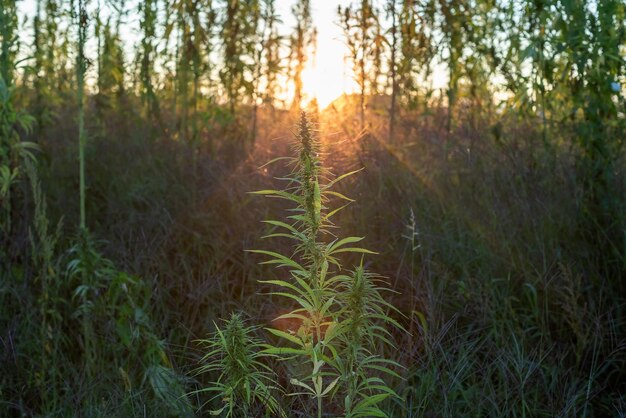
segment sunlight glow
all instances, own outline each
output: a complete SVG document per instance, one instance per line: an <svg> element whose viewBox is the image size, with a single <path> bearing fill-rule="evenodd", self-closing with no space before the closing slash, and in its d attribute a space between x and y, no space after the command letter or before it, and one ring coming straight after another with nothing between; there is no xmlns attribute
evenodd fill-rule
<svg viewBox="0 0 626 418"><path fill-rule="evenodd" d="M340 96L344 91L348 90L346 84L351 84L351 81L344 75L344 71L336 67L336 61L325 55L324 58L324 63L313 63L306 68L303 73L303 87L306 101L310 101L316 99L321 109L325 108L334 100Z"/></svg>
<svg viewBox="0 0 626 418"><path fill-rule="evenodd" d="M351 2L345 0L335 1L312 2L312 18L317 30L317 51L316 56L310 57L303 73L303 86L306 102L316 99L321 109L325 108L334 100L344 93L350 93L356 90L349 64L344 64L344 57L346 53L342 30L338 24L337 8L340 4L343 8Z"/></svg>
<svg viewBox="0 0 626 418"><path fill-rule="evenodd" d="M351 94L358 90L353 77L352 64L346 60L347 48L345 43L343 30L340 26L337 11L338 6L347 7L352 0L320 0L311 2L312 20L317 32L316 52L314 56L309 56L303 72L303 106L307 106L315 98L320 109L324 109L336 99L345 94ZM121 28L123 39L127 41L124 45L129 61L135 52L135 46L139 41L139 24L140 18L136 13L138 0L128 0L126 6L129 13ZM286 40L295 25L295 20L291 10L296 0L279 0L276 5L281 19L280 30ZM444 65L436 62L429 82L429 88L436 90L446 89L448 76ZM283 90L276 92L276 98L287 108L293 100L294 86L284 73L280 78ZM36 0L21 0L19 4L19 10L25 22L32 22L36 13ZM93 61L97 46L95 39L91 35L87 45L87 54ZM90 85L93 81L95 66L90 66L87 76L87 84ZM29 33L32 32L32 23L28 23ZM26 38L26 44L32 43L31 39ZM284 47L288 48L288 42L284 41ZM156 62L157 70L160 63Z"/></svg>

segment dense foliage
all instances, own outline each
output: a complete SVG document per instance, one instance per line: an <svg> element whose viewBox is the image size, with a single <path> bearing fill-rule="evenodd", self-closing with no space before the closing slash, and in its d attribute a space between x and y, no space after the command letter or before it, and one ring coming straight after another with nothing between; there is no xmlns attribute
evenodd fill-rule
<svg viewBox="0 0 626 418"><path fill-rule="evenodd" d="M299 112L307 103L303 72L313 60L323 60L325 51L316 49L315 9L322 1L292 0L288 10L277 0L0 0L0 416L447 416L626 416L626 180L624 142L626 135L626 6L622 0L356 0L334 5L346 48L345 71L355 77L355 94L342 95L322 112L310 102L308 116ZM436 75L445 74L445 88L433 88ZM287 139L295 126L296 146Z"/></svg>

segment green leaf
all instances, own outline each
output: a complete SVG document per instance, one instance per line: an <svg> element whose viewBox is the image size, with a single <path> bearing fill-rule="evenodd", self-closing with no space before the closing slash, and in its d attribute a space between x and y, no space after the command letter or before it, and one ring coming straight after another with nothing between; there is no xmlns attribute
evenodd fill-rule
<svg viewBox="0 0 626 418"><path fill-rule="evenodd" d="M334 254L346 252L360 253L371 254L378 254L377 252L373 252L373 251L361 248L355 247L351 247L347 248L344 248L336 250L332 253Z"/></svg>
<svg viewBox="0 0 626 418"><path fill-rule="evenodd" d="M315 394L315 390L310 386L294 378L292 378L291 380L290 378L290 383L295 386L297 386L305 388L309 393L314 394Z"/></svg>
<svg viewBox="0 0 626 418"><path fill-rule="evenodd" d="M324 190L328 190L329 189L335 184L346 178L355 174L363 170L365 168L364 167L357 170L352 171L339 176L328 183L324 186Z"/></svg>
<svg viewBox="0 0 626 418"><path fill-rule="evenodd" d="M275 233L271 234L265 235L261 237L262 239L275 238L286 238L298 241L302 241L299 238L293 235L285 233Z"/></svg>
<svg viewBox="0 0 626 418"><path fill-rule="evenodd" d="M314 218L316 223L319 223L321 218L321 197L319 183L316 178L314 185Z"/></svg>
<svg viewBox="0 0 626 418"><path fill-rule="evenodd" d="M309 295L306 291L299 288L293 284L285 281L283 280L265 280L263 281L258 281L261 283L273 284L276 285L290 289L294 291L304 297L308 297Z"/></svg>
<svg viewBox="0 0 626 418"><path fill-rule="evenodd" d="M358 242L362 241L365 237L347 237L336 242L329 244L327 251L327 254L332 255L334 251L335 250L344 245Z"/></svg>
<svg viewBox="0 0 626 418"><path fill-rule="evenodd" d="M289 298L297 302L304 308L309 311L313 311L313 306L307 301L302 298L287 292L272 292L273 295L282 296Z"/></svg>
<svg viewBox="0 0 626 418"><path fill-rule="evenodd" d="M295 235L301 236L304 235L293 226L284 222L280 221L272 220L264 220L263 223L265 223L287 229Z"/></svg>
<svg viewBox="0 0 626 418"><path fill-rule="evenodd" d="M329 219L334 215L345 208L350 204L348 202L348 204L341 206L333 210L326 215L325 218L327 220Z"/></svg>
<svg viewBox="0 0 626 418"><path fill-rule="evenodd" d="M283 161L286 160L291 161L296 160L292 157L278 157L271 160L259 167L259 168L263 168L267 167L267 166L279 161Z"/></svg>
<svg viewBox="0 0 626 418"><path fill-rule="evenodd" d="M222 409L214 410L209 411L210 415L214 416L218 416L221 415L224 410L225 408L226 410L227 405L226 405L221 408Z"/></svg>
<svg viewBox="0 0 626 418"><path fill-rule="evenodd" d="M296 269L304 271L305 270L301 265L287 257L281 254L275 252L263 250L245 250L248 252L266 255L273 257L273 260L267 261L261 264L278 264L281 266L285 266L292 267Z"/></svg>
<svg viewBox="0 0 626 418"><path fill-rule="evenodd" d="M324 195L328 194L333 196L338 197L342 199L350 202L354 202L354 200L349 198L342 194L334 191L331 191L327 190L322 193Z"/></svg>
<svg viewBox="0 0 626 418"><path fill-rule="evenodd" d="M267 331L274 335L287 340L296 344L300 346L303 344L302 340L296 337L295 336L283 331L271 328L265 328Z"/></svg>
<svg viewBox="0 0 626 418"><path fill-rule="evenodd" d="M336 385L338 382L340 378L341 377L338 377L330 383L322 393L321 396L323 397L327 395Z"/></svg>
<svg viewBox="0 0 626 418"><path fill-rule="evenodd" d="M358 403L356 408L357 410L368 406L375 405L381 402L390 396L388 393L380 393L382 394L370 395L368 396L360 402Z"/></svg>
<svg viewBox="0 0 626 418"><path fill-rule="evenodd" d="M306 351L301 349L297 349L288 347L269 347L261 351L261 353L268 354L283 355L287 354L287 355L291 354L296 355L306 355Z"/></svg>
<svg viewBox="0 0 626 418"><path fill-rule="evenodd" d="M299 205L301 204L301 200L297 195L283 191L277 190L266 190L262 190L248 193L253 194L269 196L272 196L292 201Z"/></svg>

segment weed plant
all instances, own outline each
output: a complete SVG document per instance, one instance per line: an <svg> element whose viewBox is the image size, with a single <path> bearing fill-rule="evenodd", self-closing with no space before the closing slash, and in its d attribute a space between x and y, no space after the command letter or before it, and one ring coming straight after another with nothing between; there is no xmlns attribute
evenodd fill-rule
<svg viewBox="0 0 626 418"><path fill-rule="evenodd" d="M211 386L200 389L195 393L215 393L207 402L221 401L221 408L210 411L211 415L222 415L226 417L236 417L259 416L265 409L265 416L285 416L275 395L278 389L274 371L264 361L266 356L262 351L263 344L260 339L253 336L256 331L254 327L246 326L241 314L232 314L221 330L215 323L215 334L209 339L199 341L207 351L202 360L202 365L196 370L199 374L218 372L218 376Z"/></svg>
<svg viewBox="0 0 626 418"><path fill-rule="evenodd" d="M344 254L373 254L369 250L353 245L364 239L360 237L339 238L333 231L336 227L331 218L347 205L329 211L331 197L350 202L349 198L331 189L335 184L355 173L350 172L332 179L322 165L320 145L306 115L304 111L300 117L294 150L297 157L282 157L269 162L286 161L292 172L281 180L287 182L283 190L266 189L253 193L286 200L294 206L285 220L264 220L273 230L263 238L278 238L291 240L293 253L287 254L266 250L250 250L268 258L263 264L275 265L282 272L287 271L287 278L261 280L262 284L279 288L271 293L293 308L275 318L276 323L290 324L283 328L265 328L278 340L267 345L258 355L275 356L285 362L290 384L288 395L312 400L312 414L320 417L339 408L346 417L388 416L380 407L388 397L397 397L388 380L400 377L394 369L400 368L396 362L378 355L381 345L391 345L389 327L401 329L400 325L389 315L396 311L382 296L388 290L380 279L364 270L363 262L352 272L344 272L340 258ZM242 369L232 374L230 362L209 361L201 370L220 370L220 379L206 390L222 393L225 399L231 400L244 379L237 377L257 374L261 365L244 359L257 357L249 352L235 364ZM238 316L232 316L224 332L218 329L209 344L213 349L209 355L228 359L234 349L229 347L235 328L239 334L244 332ZM236 380L224 384L221 379L227 375ZM245 346L257 350L259 344L252 343ZM249 395L241 405L248 405ZM257 383L254 387L268 387Z"/></svg>

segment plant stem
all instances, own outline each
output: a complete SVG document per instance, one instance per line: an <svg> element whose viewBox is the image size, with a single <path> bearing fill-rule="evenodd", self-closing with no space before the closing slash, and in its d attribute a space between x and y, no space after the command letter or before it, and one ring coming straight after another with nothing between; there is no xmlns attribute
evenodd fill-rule
<svg viewBox="0 0 626 418"><path fill-rule="evenodd" d="M78 120L79 152L79 184L80 214L80 229L84 230L86 226L85 195L85 159L84 150L86 141L84 129L84 81L85 65L84 48L86 37L87 17L85 7L84 0L79 0L78 33L77 77Z"/></svg>
<svg viewBox="0 0 626 418"><path fill-rule="evenodd" d="M321 418L322 416L322 399L319 395L317 398L317 409L318 415L317 413L318 418Z"/></svg>

